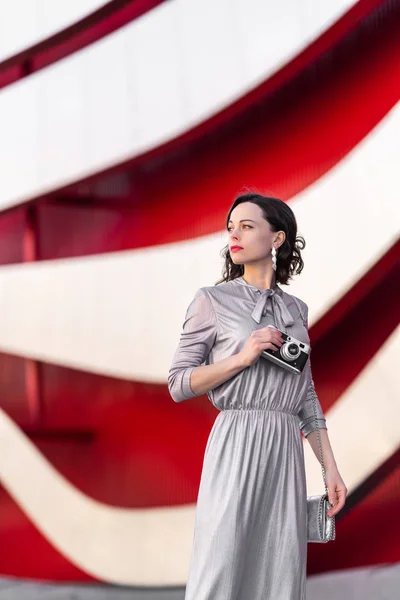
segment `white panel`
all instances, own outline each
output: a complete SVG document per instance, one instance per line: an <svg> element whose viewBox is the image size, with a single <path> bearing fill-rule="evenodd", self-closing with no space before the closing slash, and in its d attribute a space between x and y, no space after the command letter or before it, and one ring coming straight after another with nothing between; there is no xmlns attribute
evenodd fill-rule
<svg viewBox="0 0 400 600"><path fill-rule="evenodd" d="M8 135L0 137L0 209L6 208L123 161L179 135L238 98L271 75L332 24L356 0L334 0L324 3L316 10L311 10L309 0L283 0L278 3L251 0L170 0L107 37L44 70L0 91L0 131L6 130ZM36 100L37 133L33 143L31 128L25 129L21 124L21 113L32 112L32 104ZM31 170L34 163L37 176L34 182L24 175ZM18 178L14 178L15 156L18 156ZM33 147L37 150L33 155L28 150Z"/></svg>
<svg viewBox="0 0 400 600"><path fill-rule="evenodd" d="M214 284L222 272L220 251L227 242L227 234L222 231L199 239L148 248L76 258L0 267L0 350L86 370L129 379L165 382L172 354L178 340L186 309L197 287ZM395 195L398 188L398 153L393 150L400 137L400 102L370 135L332 171L291 202L300 230L305 236L308 245L303 252L305 263L304 272L285 289L306 301L310 308L310 325L333 305L392 245L400 234L400 206ZM141 342L146 339L154 340L157 345L146 345Z"/></svg>
<svg viewBox="0 0 400 600"><path fill-rule="evenodd" d="M105 4L105 0L0 0L0 62L38 43L75 23Z"/></svg>

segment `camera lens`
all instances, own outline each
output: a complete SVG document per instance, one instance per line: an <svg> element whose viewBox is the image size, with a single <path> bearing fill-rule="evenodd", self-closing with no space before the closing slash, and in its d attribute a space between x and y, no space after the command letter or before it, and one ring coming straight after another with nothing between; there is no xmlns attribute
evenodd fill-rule
<svg viewBox="0 0 400 600"><path fill-rule="evenodd" d="M300 355L301 351L298 345L299 344L293 343L295 342L292 342L285 344L280 348L280 352L284 359L288 361L292 361L296 359Z"/></svg>

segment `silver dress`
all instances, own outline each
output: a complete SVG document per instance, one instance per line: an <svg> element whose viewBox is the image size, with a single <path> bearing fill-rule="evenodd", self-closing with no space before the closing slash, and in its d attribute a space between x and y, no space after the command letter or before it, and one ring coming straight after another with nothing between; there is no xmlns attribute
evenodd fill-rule
<svg viewBox="0 0 400 600"><path fill-rule="evenodd" d="M220 411L215 420L206 445L197 501L193 542L185 600L304 600L306 591L307 538L306 509L307 496L302 432L307 437L316 427L312 403L313 395L317 400L318 428L327 428L326 421L314 387L309 359L299 376L261 357L255 363L207 393L209 400ZM168 374L168 388L174 401L180 402L195 396L190 386L190 374L196 366L213 363L237 353L243 348L253 330L272 325L309 344L308 327L308 307L305 302L284 291L277 285L271 289L259 289L240 278L210 287L199 288L187 309L179 342Z"/></svg>

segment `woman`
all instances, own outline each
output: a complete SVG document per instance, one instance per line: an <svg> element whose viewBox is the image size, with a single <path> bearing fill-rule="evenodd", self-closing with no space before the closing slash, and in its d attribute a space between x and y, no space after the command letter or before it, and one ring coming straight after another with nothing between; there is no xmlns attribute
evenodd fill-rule
<svg viewBox="0 0 400 600"><path fill-rule="evenodd" d="M225 252L225 271L222 278L215 286L199 288L188 308L179 343L169 372L168 383L171 396L177 402L207 393L212 404L220 410L207 441L197 502L193 547L185 600L305 600L307 545L307 497L302 432L309 441L318 460L319 456L313 398L317 399L317 412L331 509L329 515L336 515L344 505L347 489L338 471L328 437L326 421L314 387L309 359L300 375L287 370L260 355L266 349L277 350L284 343L280 330L308 345L308 304L283 290L277 284L287 284L293 274L302 272L303 264L300 250L305 247L305 240L297 235L297 223L292 209L282 200L248 192L236 198L227 216L228 247Z"/></svg>

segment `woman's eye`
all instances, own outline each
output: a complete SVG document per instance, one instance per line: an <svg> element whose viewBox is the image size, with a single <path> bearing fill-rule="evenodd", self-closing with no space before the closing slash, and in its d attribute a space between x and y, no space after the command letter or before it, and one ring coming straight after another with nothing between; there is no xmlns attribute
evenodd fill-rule
<svg viewBox="0 0 400 600"><path fill-rule="evenodd" d="M252 226L248 225L245 224L244 227L248 227L252 228ZM228 228L227 231L230 232L232 228Z"/></svg>

